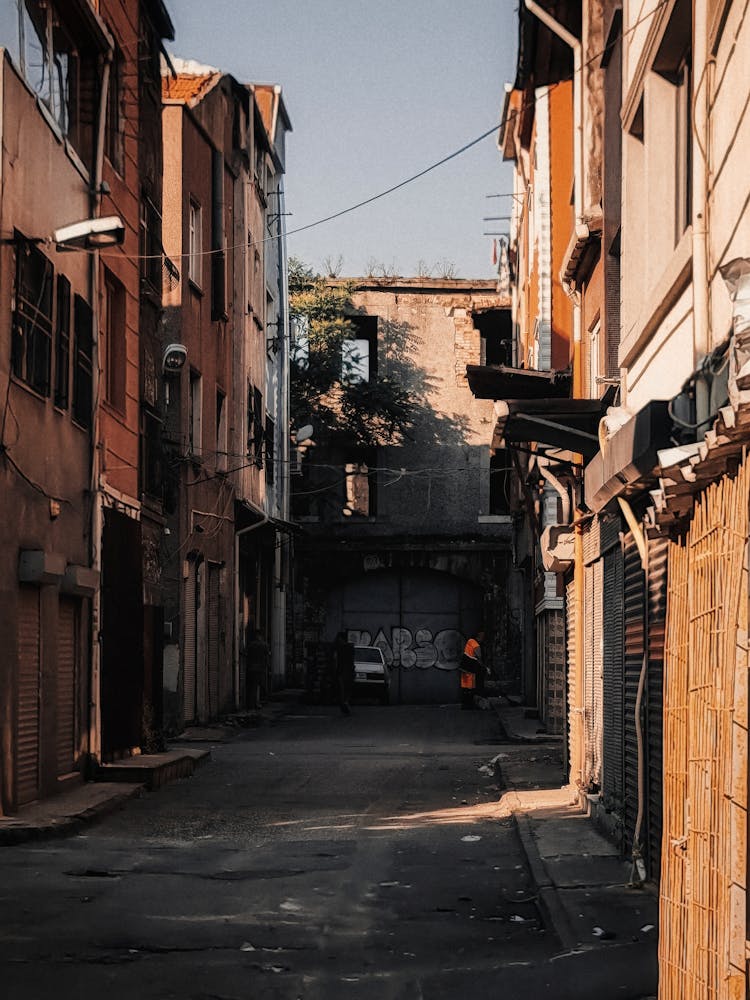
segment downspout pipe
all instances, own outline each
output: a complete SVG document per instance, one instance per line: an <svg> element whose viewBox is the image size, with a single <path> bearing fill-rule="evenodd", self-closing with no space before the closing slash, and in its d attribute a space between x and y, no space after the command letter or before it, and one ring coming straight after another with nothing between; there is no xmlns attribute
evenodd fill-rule
<svg viewBox="0 0 750 1000"><path fill-rule="evenodd" d="M645 585L643 617L644 621L644 645L634 713L637 747L638 801L631 855L632 862L631 875L631 885L641 886L646 881L646 872L641 841L641 834L644 816L646 795L645 764L645 745L642 716L642 709L649 664L649 555L648 538L637 519L629 503L622 498L618 499L622 512L636 542L644 573Z"/></svg>
<svg viewBox="0 0 750 1000"><path fill-rule="evenodd" d="M561 498L562 504L561 523L565 525L570 524L570 496L568 490L553 473L549 470L549 459L538 457L537 462L540 473L558 493Z"/></svg>
<svg viewBox="0 0 750 1000"><path fill-rule="evenodd" d="M572 49L574 65L573 80L573 100L574 122L573 152L574 174L574 212L576 225L582 220L583 214L583 83L582 78L583 56L582 42L534 0L524 0L526 9L535 17L553 34ZM573 299L573 355L574 397L581 398L583 394L581 357L581 332L582 328L580 303L576 295Z"/></svg>
<svg viewBox="0 0 750 1000"><path fill-rule="evenodd" d="M572 50L574 66L573 81L573 106L574 221L575 225L583 218L583 47L581 41L534 0L524 0L527 11L535 17L553 34ZM571 710L574 714L571 724L569 756L570 780L578 785L582 784L585 755L583 717L583 622L584 599L583 568L583 540L581 528L577 527L575 535L575 558L574 581L576 612L576 682L571 701ZM576 294L573 298L573 350L572 357L574 398L583 398L582 323L580 298Z"/></svg>
<svg viewBox="0 0 750 1000"><path fill-rule="evenodd" d="M99 252L95 250L90 253L89 272L90 303L92 312L92 403L91 426L91 469L90 488L92 501L90 546L91 566L99 575L99 583L92 598L91 627L91 665L89 701L89 733L88 748L90 763L101 764L101 591L103 508L100 486L101 452L99 411L100 379ZM101 195L105 136L110 75L114 49L110 46L103 58L102 73L97 120L97 136L94 167L90 191L90 212L93 219L101 214Z"/></svg>
<svg viewBox="0 0 750 1000"><path fill-rule="evenodd" d="M707 226L710 135L708 111L710 71L707 32L708 17L706 0L693 0L693 15L692 76L696 92L687 96L692 103L693 133L687 137L687 142L692 145L691 209L692 227L692 284L694 316L694 364L696 368L711 350ZM708 414L708 388L704 380L700 379L696 382L697 421L702 421Z"/></svg>

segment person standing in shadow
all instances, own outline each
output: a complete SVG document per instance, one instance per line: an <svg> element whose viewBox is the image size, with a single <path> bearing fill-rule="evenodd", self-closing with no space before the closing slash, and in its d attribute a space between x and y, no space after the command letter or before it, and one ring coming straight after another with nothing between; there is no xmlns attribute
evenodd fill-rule
<svg viewBox="0 0 750 1000"><path fill-rule="evenodd" d="M340 631L337 636L334 645L335 670L338 688L340 709L343 714L350 715L351 711L350 702L354 679L354 645L348 641L345 631Z"/></svg>

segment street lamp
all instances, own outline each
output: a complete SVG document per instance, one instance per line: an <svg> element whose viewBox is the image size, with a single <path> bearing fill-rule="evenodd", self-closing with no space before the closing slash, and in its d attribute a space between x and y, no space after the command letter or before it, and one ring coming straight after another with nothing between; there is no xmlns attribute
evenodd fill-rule
<svg viewBox="0 0 750 1000"><path fill-rule="evenodd" d="M125 228L123 221L117 216L94 218L80 221L58 228L52 235L52 240L55 244L58 251L67 251L99 249L122 244L124 240Z"/></svg>

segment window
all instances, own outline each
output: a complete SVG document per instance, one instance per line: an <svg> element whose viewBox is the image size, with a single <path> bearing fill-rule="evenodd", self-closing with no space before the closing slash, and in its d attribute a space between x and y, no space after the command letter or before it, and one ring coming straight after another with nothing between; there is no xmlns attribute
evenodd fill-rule
<svg viewBox="0 0 750 1000"><path fill-rule="evenodd" d="M141 234L141 278L146 283L150 290L160 295L162 290L162 264L161 221L158 210L150 198L144 194L142 198L140 224Z"/></svg>
<svg viewBox="0 0 750 1000"><path fill-rule="evenodd" d="M101 359L101 366L104 378L103 395L109 404L124 413L126 397L126 299L124 287L109 271L105 275L100 329L101 337L100 345Z"/></svg>
<svg viewBox="0 0 750 1000"><path fill-rule="evenodd" d="M249 460L260 469L263 463L263 446L264 434L263 411L263 400L262 393L248 381L247 386L247 455Z"/></svg>
<svg viewBox="0 0 750 1000"><path fill-rule="evenodd" d="M221 390L217 389L216 394L216 412L215 416L216 424L216 467L218 471L227 471L227 453L228 449L227 438L227 418L226 395Z"/></svg>
<svg viewBox="0 0 750 1000"><path fill-rule="evenodd" d="M602 358L601 353L602 349L601 326L600 318L597 318L589 331L588 358L588 395L590 399L596 399L602 395L604 387L598 380L602 375Z"/></svg>
<svg viewBox="0 0 750 1000"><path fill-rule="evenodd" d="M197 288L202 288L202 251L203 247L202 240L202 211L200 205L191 198L189 208L189 251L188 274L189 279Z"/></svg>
<svg viewBox="0 0 750 1000"><path fill-rule="evenodd" d="M51 344L53 317L53 288L54 274L51 262L32 244L21 239L17 247L15 305L13 319L12 348L12 373L25 382L34 390L45 396L50 394Z"/></svg>
<svg viewBox="0 0 750 1000"><path fill-rule="evenodd" d="M260 196L263 203L265 204L266 198L267 173L266 170L266 155L265 150L260 143L256 143L255 149L254 176L257 191Z"/></svg>
<svg viewBox="0 0 750 1000"><path fill-rule="evenodd" d="M692 74L691 70L692 56L689 50L677 70L675 91L676 95L676 221L675 244L680 238L692 221Z"/></svg>
<svg viewBox="0 0 750 1000"><path fill-rule="evenodd" d="M159 500L163 499L163 477L161 439L161 422L157 416L147 408L142 411L142 460L143 492L152 497Z"/></svg>
<svg viewBox="0 0 750 1000"><path fill-rule="evenodd" d="M261 391L256 386L253 390L253 446L255 463L258 468L262 468L263 462L263 399Z"/></svg>
<svg viewBox="0 0 750 1000"><path fill-rule="evenodd" d="M202 453L202 378L200 374L191 369L190 376L190 385L188 427L188 449L190 454L196 457L200 457Z"/></svg>
<svg viewBox="0 0 750 1000"><path fill-rule="evenodd" d="M57 307L56 311L57 321L55 351L55 381L54 404L61 409L67 409L69 404L70 329L71 289L70 283L66 277L59 275L57 281Z"/></svg>
<svg viewBox="0 0 750 1000"><path fill-rule="evenodd" d="M73 393L73 417L78 424L87 429L91 427L93 397L92 393L93 385L93 319L91 307L77 294L74 300L74 370Z"/></svg>
<svg viewBox="0 0 750 1000"><path fill-rule="evenodd" d="M347 318L352 328L352 335L344 340L342 347L342 380L350 382L369 381L377 369L377 316L354 316Z"/></svg>
<svg viewBox="0 0 750 1000"><path fill-rule="evenodd" d="M113 168L122 176L124 165L124 119L122 107L122 86L123 60L120 52L116 51L113 55L110 71L108 97L106 129L106 154Z"/></svg>
<svg viewBox="0 0 750 1000"><path fill-rule="evenodd" d="M78 98L80 89L78 52L60 16L57 6L42 0L10 0L19 17L16 25L17 47L14 38L10 36L11 44L16 51L21 71L28 84L48 110L62 133L69 136L75 133L79 117Z"/></svg>
<svg viewBox="0 0 750 1000"><path fill-rule="evenodd" d="M275 422L268 416L265 423L265 450L266 472L266 483L271 486L274 482L275 436Z"/></svg>
<svg viewBox="0 0 750 1000"><path fill-rule="evenodd" d="M344 505L341 513L346 517L370 517L376 514L376 474L374 468L374 455L370 460L353 456L352 460L345 462L344 467L345 478Z"/></svg>
<svg viewBox="0 0 750 1000"><path fill-rule="evenodd" d="M228 276L226 247L227 243L224 231L224 178L225 170L223 152L214 149L212 153L211 256L210 260L211 282L211 320L215 321L227 319L227 304L228 300L227 289Z"/></svg>
<svg viewBox="0 0 750 1000"><path fill-rule="evenodd" d="M490 457L490 480L489 511L490 515L509 515L511 508L511 480L513 468L510 449L501 448L497 450L495 454Z"/></svg>

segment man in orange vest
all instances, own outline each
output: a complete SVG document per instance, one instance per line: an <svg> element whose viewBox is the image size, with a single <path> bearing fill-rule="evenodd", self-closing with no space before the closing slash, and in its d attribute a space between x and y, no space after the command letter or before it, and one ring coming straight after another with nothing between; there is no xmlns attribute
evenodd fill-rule
<svg viewBox="0 0 750 1000"><path fill-rule="evenodd" d="M484 638L484 632L478 631L476 638L470 637L465 644L460 668L461 702L462 709L474 709L474 695L479 684L481 691L483 676L483 666L481 660L481 643Z"/></svg>

